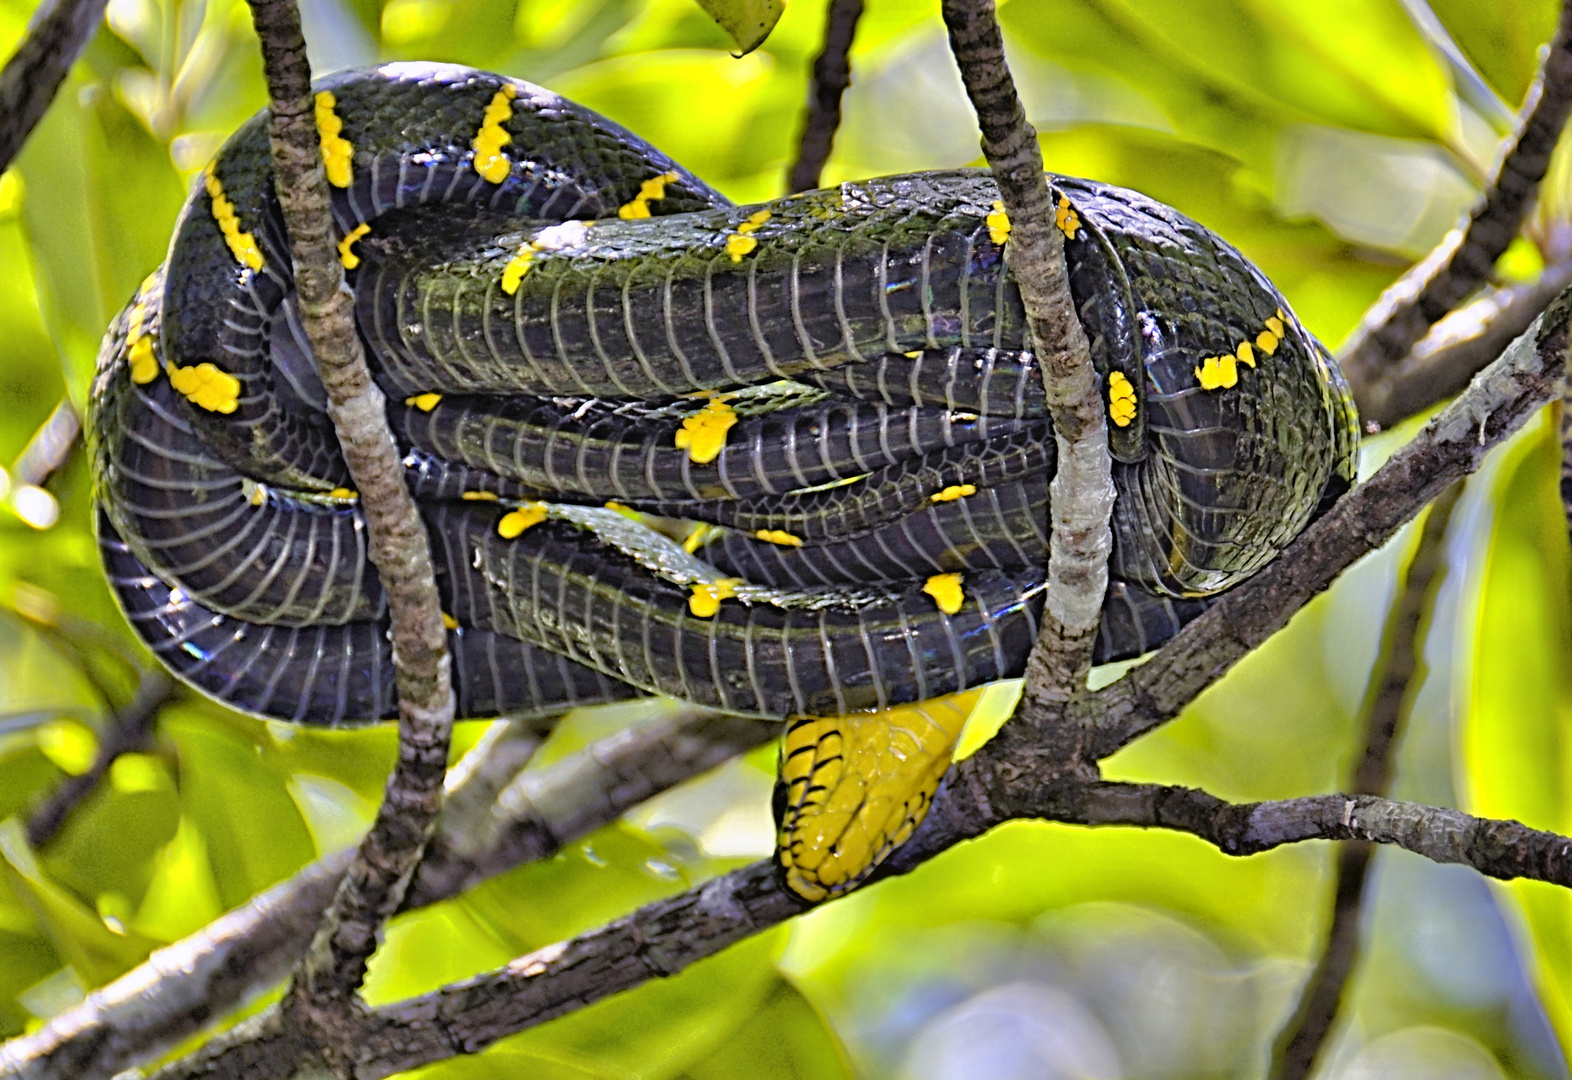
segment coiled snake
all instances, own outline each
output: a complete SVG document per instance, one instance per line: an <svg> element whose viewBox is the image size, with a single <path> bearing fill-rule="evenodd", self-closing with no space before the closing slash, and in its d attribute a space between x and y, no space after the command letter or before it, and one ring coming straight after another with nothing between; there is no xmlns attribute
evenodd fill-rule
<svg viewBox="0 0 1572 1080"><path fill-rule="evenodd" d="M796 893L813 900L854 887L917 825L947 766L974 688L1021 673L1040 614L1054 445L1009 263L1008 223L988 175L974 170L889 177L740 208L625 130L536 86L461 67L399 63L321 81L316 103L340 244L360 322L432 541L448 618L460 715L549 714L580 704L659 692L740 714L789 719L777 796L782 873ZM113 323L101 354L89 425L104 563L129 620L159 658L195 687L244 711L312 724L366 723L395 715L385 604L294 307L289 260L268 166L265 117L256 117L232 138L193 188L166 261ZM1075 302L1102 378L1116 463L1115 549L1097 659L1137 655L1166 639L1212 595L1260 568L1351 480L1357 428L1343 381L1270 283L1234 249L1194 222L1129 190L1052 176Z"/></svg>

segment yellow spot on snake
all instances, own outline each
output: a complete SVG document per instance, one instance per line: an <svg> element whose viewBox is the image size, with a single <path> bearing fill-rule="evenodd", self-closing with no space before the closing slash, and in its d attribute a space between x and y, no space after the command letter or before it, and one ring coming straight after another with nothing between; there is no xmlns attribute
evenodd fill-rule
<svg viewBox="0 0 1572 1080"><path fill-rule="evenodd" d="M965 600L961 574L957 572L934 575L928 578L921 592L932 597L939 610L948 615L953 615L959 612Z"/></svg>
<svg viewBox="0 0 1572 1080"><path fill-rule="evenodd" d="M653 201L658 201L664 198L666 184L678 181L678 173L668 172L647 180L643 182L637 195L618 209L618 217L627 220L648 218L652 215L648 204Z"/></svg>
<svg viewBox="0 0 1572 1080"><path fill-rule="evenodd" d="M1200 367L1193 369L1203 389L1212 390L1230 388L1237 384L1238 378L1234 357L1229 355L1202 358Z"/></svg>
<svg viewBox="0 0 1572 1080"><path fill-rule="evenodd" d="M253 481L248 478L242 478L242 489L246 494L251 506L261 506L268 500L268 488L264 484Z"/></svg>
<svg viewBox="0 0 1572 1080"><path fill-rule="evenodd" d="M152 336L143 332L146 311L145 304L139 303L133 308L127 335L128 346L126 355L129 363L130 377L134 383L141 385L151 382L157 376L158 366L154 353Z"/></svg>
<svg viewBox="0 0 1572 1080"><path fill-rule="evenodd" d="M691 586L692 592L688 602L690 612L696 617L705 618L713 617L718 611L722 600L735 596L735 586L741 583L740 578L724 578L708 583L696 583Z"/></svg>
<svg viewBox="0 0 1572 1080"><path fill-rule="evenodd" d="M1261 332L1255 339L1256 346L1260 351L1269 356L1274 355L1281 339L1269 329Z"/></svg>
<svg viewBox="0 0 1572 1080"><path fill-rule="evenodd" d="M904 357L915 359L921 357L923 354L922 350L916 350L903 353Z"/></svg>
<svg viewBox="0 0 1572 1080"><path fill-rule="evenodd" d="M995 200L992 205L992 211L986 216L985 221L991 239L994 244L1001 246L1005 244L1011 232L1011 224L1001 200Z"/></svg>
<svg viewBox="0 0 1572 1080"><path fill-rule="evenodd" d="M806 900L817 901L855 889L920 824L950 763L958 739L983 691L973 690L881 711L796 720L790 723L782 742L780 780L786 798L778 821L777 854L788 887Z"/></svg>
<svg viewBox="0 0 1572 1080"><path fill-rule="evenodd" d="M501 283L501 289L507 295L514 295L520 286L522 280L539 248L532 242L521 246L518 251L504 267Z"/></svg>
<svg viewBox="0 0 1572 1080"><path fill-rule="evenodd" d="M342 137L343 121L335 112L336 97L331 91L320 91L315 96L315 116L320 138L321 151L328 180L333 186L346 189L352 181L352 168L353 146L348 140Z"/></svg>
<svg viewBox="0 0 1572 1080"><path fill-rule="evenodd" d="M1073 239L1080 229L1080 222L1077 214L1064 194L1060 194L1055 210L1055 224L1067 238Z"/></svg>
<svg viewBox="0 0 1572 1080"><path fill-rule="evenodd" d="M204 187L211 200L211 213L235 259L243 265L255 271L263 267L263 257L252 233L241 231L238 217L232 203L224 193L222 185L216 176L214 164L210 163L204 172Z"/></svg>
<svg viewBox="0 0 1572 1080"><path fill-rule="evenodd" d="M545 520L547 513L544 503L531 503L512 510L498 521L497 532L503 539L514 539L530 528Z"/></svg>
<svg viewBox="0 0 1572 1080"><path fill-rule="evenodd" d="M353 245L370 231L370 223L362 223L350 231L337 245L343 267L348 271L357 268L361 261L359 256L353 252Z"/></svg>
<svg viewBox="0 0 1572 1080"><path fill-rule="evenodd" d="M511 172L512 162L500 149L512 141L512 137L501 125L513 116L510 102L517 96L517 88L510 83L502 86L495 94L486 108L481 128L472 142L474 152L473 167L476 173L489 182L500 185Z"/></svg>
<svg viewBox="0 0 1572 1080"><path fill-rule="evenodd" d="M1249 342L1240 342L1234 354L1202 358L1201 366L1193 369L1203 389L1210 390L1231 388L1238 383L1238 365L1244 365L1253 369L1256 365L1253 349Z"/></svg>
<svg viewBox="0 0 1572 1080"><path fill-rule="evenodd" d="M1114 424L1119 427L1127 427L1135 418L1137 410L1135 390L1128 378L1122 372L1114 371L1109 375L1109 415Z"/></svg>
<svg viewBox="0 0 1572 1080"><path fill-rule="evenodd" d="M466 491L461 493L460 498L465 501L489 501L493 502L499 500L499 496L495 493L487 491Z"/></svg>
<svg viewBox="0 0 1572 1080"><path fill-rule="evenodd" d="M737 232L726 239L725 250L733 263L737 263L758 247L758 239L751 234L771 218L771 211L766 209L755 212L737 226Z"/></svg>
<svg viewBox="0 0 1572 1080"><path fill-rule="evenodd" d="M782 530L773 530L766 529L757 531L753 534L756 539L780 546L795 547L801 547L803 543L801 538Z"/></svg>
<svg viewBox="0 0 1572 1080"><path fill-rule="evenodd" d="M737 416L733 408L723 400L713 398L701 411L684 419L681 429L675 433L675 446L679 449L686 449L690 460L698 464L708 464L718 456L725 444L727 431L737 422Z"/></svg>
<svg viewBox="0 0 1572 1080"><path fill-rule="evenodd" d="M703 545L711 533L715 531L713 527L706 523L697 523L683 540L681 545L684 550L692 555L699 547Z"/></svg>
<svg viewBox="0 0 1572 1080"><path fill-rule="evenodd" d="M452 615L444 610L441 615L444 627L449 630L457 630L459 626L458 622Z"/></svg>
<svg viewBox="0 0 1572 1080"><path fill-rule="evenodd" d="M327 494L331 498L343 500L354 500L358 498L357 493L351 489L343 487L336 487Z"/></svg>
<svg viewBox="0 0 1572 1080"><path fill-rule="evenodd" d="M431 412L442 399L442 394L435 392L429 392L412 396L404 398L404 405L417 408L424 412Z"/></svg>
<svg viewBox="0 0 1572 1080"><path fill-rule="evenodd" d="M166 366L171 386L194 404L210 411L229 414L237 410L240 382L236 377L221 370L210 362L204 362L192 367L180 368L172 364Z"/></svg>
<svg viewBox="0 0 1572 1080"><path fill-rule="evenodd" d="M977 489L973 484L966 483L948 486L936 493L930 496L930 501L934 503L951 502L975 494Z"/></svg>

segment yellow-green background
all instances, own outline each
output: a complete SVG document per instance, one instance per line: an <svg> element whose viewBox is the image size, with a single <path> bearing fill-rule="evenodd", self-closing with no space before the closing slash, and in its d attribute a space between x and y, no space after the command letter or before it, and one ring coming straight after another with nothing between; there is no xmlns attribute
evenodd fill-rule
<svg viewBox="0 0 1572 1080"><path fill-rule="evenodd" d="M1184 836L1020 823L739 947L696 969L421 1075L556 1078L899 1077L915 1080L1254 1076L1326 923L1328 846L1314 843L1238 861ZM1013 65L1051 168L1139 188L1221 231L1267 269L1314 331L1335 346L1378 292L1469 206L1527 89L1557 6L1543 0L1011 0L1000 8ZM327 736L249 720L194 701L167 711L154 752L128 758L45 852L29 855L16 824L42 795L90 758L101 709L81 674L20 616L53 604L129 643L96 569L81 460L52 480L62 519L42 532L0 508L0 820L0 963L0 1036L17 1034L326 850L347 843L371 815L393 747L390 731ZM0 179L0 464L9 464L62 395L82 403L101 327L162 255L188 181L230 129L263 103L256 49L241 0L110 0L108 21L13 170ZM400 57L460 61L539 81L632 127L740 202L781 193L824 15L821 0L794 0L765 46L744 58L690 0L305 0L317 71ZM1555 492L1559 453L1552 424L1539 422L1494 456L1457 507L1415 718L1398 751L1396 794L1572 831L1567 537ZM1565 1078L1563 1046L1572 1045L1572 904L1560 889L1488 885L1469 871L1390 851L1376 859L1361 962L1327 1076ZM577 931L767 851L768 751L536 865L393 925L367 988L376 1003L426 990ZM1413 538L1407 534L1356 568L1181 719L1110 762L1112 776L1198 784L1231 799L1273 798L1336 790L1346 773L1381 620ZM866 0L844 123L825 180L972 163L977 143L932 0ZM1555 227L1570 195L1558 170L1534 233L1499 268L1519 280L1566 247ZM552 754L649 713L639 708L575 717ZM23 34L33 0L0 0L0 55ZM1402 429L1370 445L1380 455L1406 435Z"/></svg>

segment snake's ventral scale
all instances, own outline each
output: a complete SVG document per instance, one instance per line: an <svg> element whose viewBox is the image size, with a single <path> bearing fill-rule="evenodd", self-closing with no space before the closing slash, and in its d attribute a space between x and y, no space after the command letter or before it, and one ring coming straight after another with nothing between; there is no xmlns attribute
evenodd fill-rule
<svg viewBox="0 0 1572 1080"><path fill-rule="evenodd" d="M317 117L338 234L359 320L435 551L462 717L557 713L576 705L658 693L787 724L776 800L779 866L790 889L812 901L853 889L918 825L941 780L978 686L1021 674L1041 612L1055 447L1010 265L1009 224L988 174L973 170L890 176L740 208L623 128L532 84L450 65L396 64L338 74L318 84ZM165 263L110 326L100 357L89 426L104 564L129 620L156 655L187 683L243 711L310 724L372 723L396 715L385 604L296 309L262 116L237 131L194 185ZM1279 552L1353 477L1357 424L1341 376L1269 281L1225 241L1171 209L1126 189L1051 176L1073 297L1103 386L1116 465L1115 545L1096 657L1101 662L1146 652Z"/></svg>

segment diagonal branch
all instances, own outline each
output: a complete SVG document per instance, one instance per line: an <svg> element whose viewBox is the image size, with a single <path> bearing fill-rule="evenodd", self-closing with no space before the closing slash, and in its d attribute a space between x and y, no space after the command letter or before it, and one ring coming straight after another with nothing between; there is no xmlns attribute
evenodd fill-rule
<svg viewBox="0 0 1572 1080"><path fill-rule="evenodd" d="M649 906L594 931L519 958L499 969L372 1012L360 1022L352 1071L355 1080L374 1080L459 1055L476 1053L496 1041L658 977L674 974L738 941L800 913L803 905L778 884L769 861L761 861ZM1457 811L1366 796L1329 795L1251 804L1230 804L1203 791L1181 787L1071 780L1038 788L1027 816L1076 824L1154 827L1191 833L1215 845L1224 854L1242 856L1309 839L1355 839L1394 844L1437 861L1463 863L1500 880L1521 877L1572 887L1572 839L1511 822L1477 818ZM269 1052L274 1036L236 1031L227 1046L156 1073L156 1080L199 1077L262 1080L282 1076Z"/></svg>
<svg viewBox="0 0 1572 1080"><path fill-rule="evenodd" d="M807 106L804 117L797 158L789 170L787 182L788 193L795 193L816 188L820 185L823 170L831 153L835 136L841 122L841 99L851 80L850 53L857 25L863 12L863 0L829 0L823 47L813 66Z"/></svg>
<svg viewBox="0 0 1572 1080"><path fill-rule="evenodd" d="M101 23L108 0L46 0L35 16L29 34L0 72L0 173L8 167L48 107L76 59L80 55Z"/></svg>
<svg viewBox="0 0 1572 1080"><path fill-rule="evenodd" d="M1061 722L1067 703L1084 685L1107 584L1107 562L1112 543L1109 523L1114 497L1103 405L1087 339L1073 308L1063 250L1036 133L1028 122L1007 66L993 0L944 0L942 11L953 51L982 132L982 148L998 185L1009 224L1006 256L1021 293L1033 349L1039 360L1057 446L1057 468L1050 487L1051 538L1043 626L1028 661L1023 702L1001 736L1030 749L1043 770L1033 775L1045 778L1082 763L1079 727Z"/></svg>
<svg viewBox="0 0 1572 1080"><path fill-rule="evenodd" d="M269 90L272 159L276 190L290 237L301 318L320 370L339 442L365 516L371 558L388 598L399 707L399 754L379 811L286 998L286 1012L313 1029L330 1061L338 1061L348 1048L334 1038L352 1014L355 996L384 921L396 910L439 813L454 711L449 658L427 535L405 483L399 455L387 425L383 395L371 380L353 317L353 305L336 248L305 47L295 0L250 0Z"/></svg>
<svg viewBox="0 0 1572 1080"><path fill-rule="evenodd" d="M49 1021L41 1030L0 1046L0 1076L12 1080L102 1080L162 1052L283 979L304 952L354 853L350 848L325 857L188 938L155 952L145 963ZM459 858L453 853L471 846L462 822L444 821L405 897L403 911L431 905L524 862L538 861L617 818L632 807L775 737L770 725L681 710L659 720L608 737L545 769L526 772L505 804L493 805L492 816L511 825L497 830L496 846Z"/></svg>
<svg viewBox="0 0 1572 1080"><path fill-rule="evenodd" d="M134 698L108 720L92 766L85 773L68 778L29 816L25 829L28 845L39 850L54 837L73 810L95 790L121 755L142 749L150 740L155 722L162 707L178 695L179 689L175 681L160 669L143 673Z"/></svg>
<svg viewBox="0 0 1572 1080"><path fill-rule="evenodd" d="M1501 162L1494 181L1465 228L1451 232L1434 251L1395 282L1370 309L1342 351L1341 361L1363 416L1374 418L1388 369L1403 359L1427 330L1488 279L1491 270L1517 234L1545 172L1572 105L1572 0L1564 0L1557 29L1549 46L1535 94L1531 91L1520 132Z"/></svg>
<svg viewBox="0 0 1572 1080"><path fill-rule="evenodd" d="M1438 591L1444 559L1446 533L1463 484L1460 480L1447 489L1429 509L1417 548L1388 616L1383 653L1369 696L1363 752L1355 766L1351 790L1354 794L1385 796L1389 787L1393 752L1403 715L1412 700L1421 659L1421 624ZM1285 1024L1274 1049L1270 1080L1306 1080L1312 1073L1334 1027L1350 975L1359 955L1359 932L1367 875L1374 849L1368 842L1348 841L1339 845L1334 865L1333 916L1320 957L1305 984L1293 1017Z"/></svg>
<svg viewBox="0 0 1572 1080"><path fill-rule="evenodd" d="M1549 265L1536 281L1502 287L1453 311L1435 325L1404 357L1367 388L1360 404L1360 418L1385 429L1456 395L1468 385L1469 380L1527 327L1563 289L1572 284L1572 259Z"/></svg>

